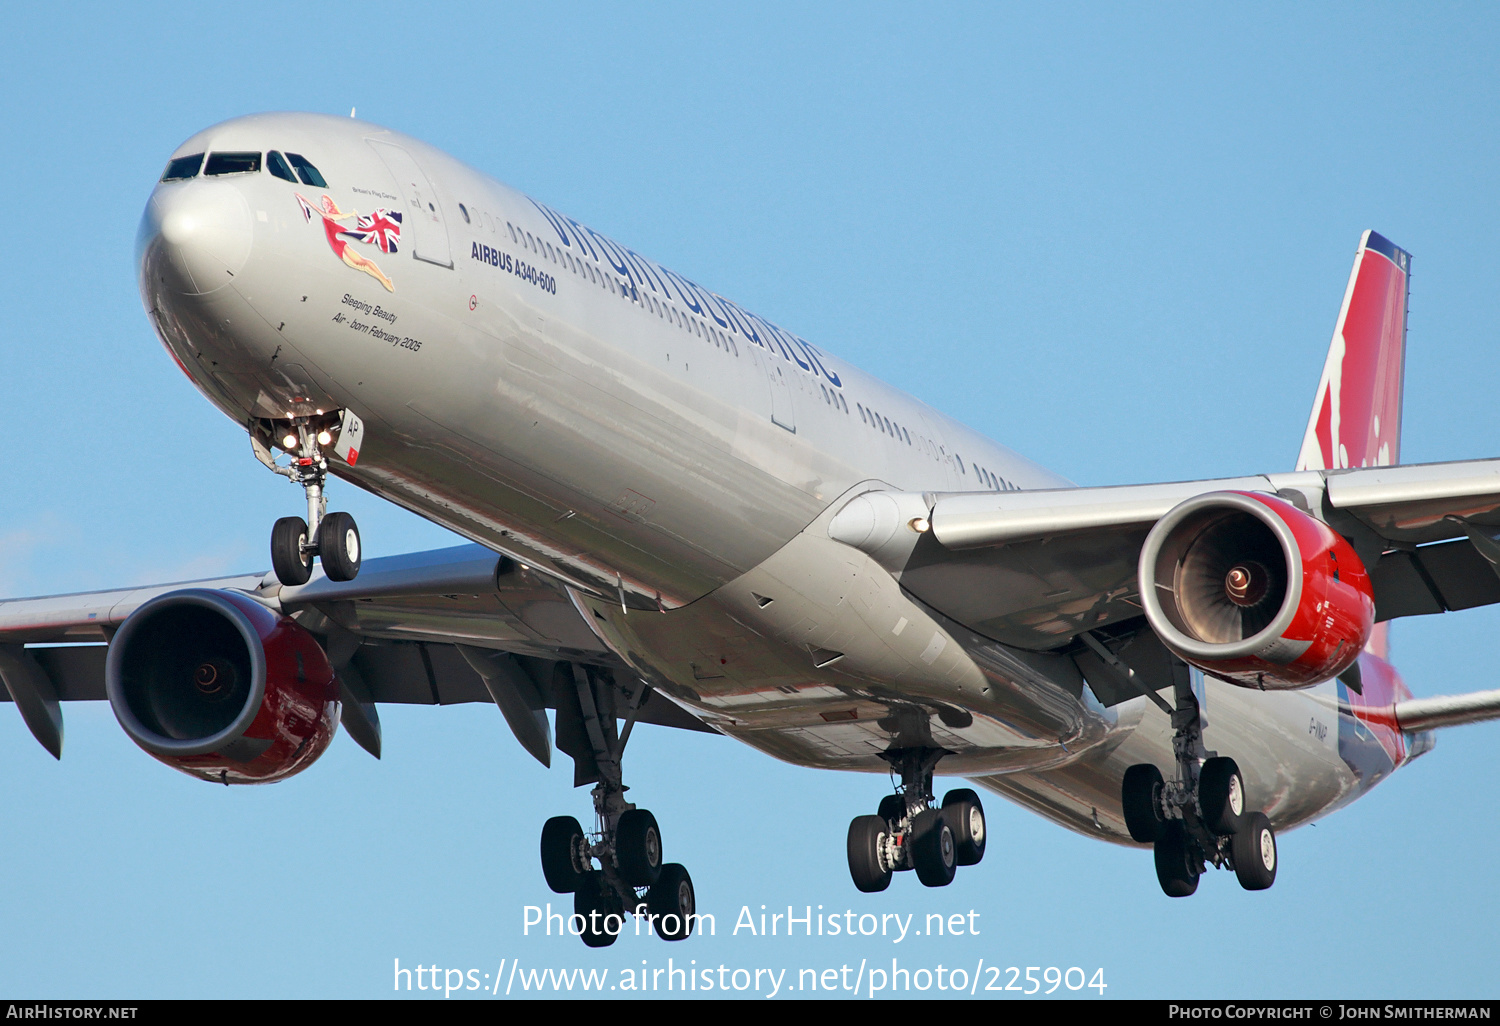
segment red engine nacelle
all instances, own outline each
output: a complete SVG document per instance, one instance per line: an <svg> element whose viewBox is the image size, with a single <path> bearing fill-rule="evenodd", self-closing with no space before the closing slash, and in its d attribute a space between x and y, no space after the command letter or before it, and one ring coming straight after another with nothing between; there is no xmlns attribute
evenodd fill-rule
<svg viewBox="0 0 1500 1026"><path fill-rule="evenodd" d="M108 648L106 690L119 724L140 747L161 761L194 776L220 783L266 783L284 779L311 765L329 745L335 733L340 710L336 676L314 636L292 621L239 594L211 589L184 589L149 600L124 621Z"/></svg>
<svg viewBox="0 0 1500 1026"><path fill-rule="evenodd" d="M1149 532L1139 559L1140 596L1149 623L1166 646L1184 660L1206 672L1244 686L1271 689L1301 688L1335 676L1351 666L1368 640L1374 621L1374 598L1368 572L1348 542L1328 526L1280 498L1268 494L1224 491L1200 495L1175 507Z"/></svg>

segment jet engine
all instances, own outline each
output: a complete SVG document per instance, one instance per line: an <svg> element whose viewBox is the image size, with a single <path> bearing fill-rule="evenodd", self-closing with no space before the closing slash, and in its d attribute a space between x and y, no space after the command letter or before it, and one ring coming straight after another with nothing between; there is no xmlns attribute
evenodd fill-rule
<svg viewBox="0 0 1500 1026"><path fill-rule="evenodd" d="M1140 595L1148 622L1169 650L1201 670L1245 687L1294 690L1339 675L1353 663L1370 636L1374 617L1373 591L1366 568L1346 540L1325 524L1278 497L1261 493L1223 491L1199 495L1170 510L1148 534L1139 559Z"/></svg>
<svg viewBox="0 0 1500 1026"><path fill-rule="evenodd" d="M301 626L244 596L222 590L182 589L150 599L125 620L109 645L106 667L106 692L118 721L134 742L155 758L190 775L219 783L268 783L287 778L312 764L331 743L340 711L336 676L317 640Z"/></svg>

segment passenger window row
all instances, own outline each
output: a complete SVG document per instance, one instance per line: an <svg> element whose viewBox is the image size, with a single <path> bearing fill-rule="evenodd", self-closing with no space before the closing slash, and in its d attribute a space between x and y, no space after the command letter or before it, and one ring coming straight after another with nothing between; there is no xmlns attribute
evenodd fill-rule
<svg viewBox="0 0 1500 1026"><path fill-rule="evenodd" d="M870 427L883 433L897 441L918 449L939 463L951 459L958 470L967 476L967 470L961 458L957 453L949 454L946 449L920 433L913 436L908 429L873 410L857 403L862 420Z"/></svg>
<svg viewBox="0 0 1500 1026"><path fill-rule="evenodd" d="M643 292L634 285L619 281L615 276L595 267L592 262L586 261L506 220L503 226L515 245L568 270L572 274L613 294L637 304L643 311L653 314L684 331L712 344L723 352L738 358L740 354L734 334L722 330L702 319L679 310L670 301L664 302L649 292ZM501 219L477 208L471 213L466 204L460 203L459 210L466 223L477 228L481 223L486 231L492 234L500 234ZM820 383L825 403L850 415L847 401L842 395Z"/></svg>
<svg viewBox="0 0 1500 1026"><path fill-rule="evenodd" d="M507 221L506 228L515 245L528 250L612 294L637 304L641 309L673 324L686 332L711 343L723 352L739 357L738 346L732 336L699 319L683 313L657 299L649 293L642 293L636 286L620 281L613 275L598 269L590 262L586 262ZM490 225L489 216L484 214L485 225ZM466 209L461 204L465 217L469 220Z"/></svg>
<svg viewBox="0 0 1500 1026"><path fill-rule="evenodd" d="M172 159L161 177L161 183L196 178L201 171L204 177L259 173L262 168L262 156L261 152L235 151L216 151L207 155L199 153ZM284 155L274 150L266 153L266 167L274 177L293 183L300 182L313 188L328 188L327 183L316 167L299 154L289 152Z"/></svg>

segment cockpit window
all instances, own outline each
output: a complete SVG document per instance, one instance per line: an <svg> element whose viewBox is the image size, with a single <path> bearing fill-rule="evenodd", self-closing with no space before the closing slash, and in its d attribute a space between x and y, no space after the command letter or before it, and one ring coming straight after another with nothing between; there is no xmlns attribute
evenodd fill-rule
<svg viewBox="0 0 1500 1026"><path fill-rule="evenodd" d="M251 173L259 172L261 165L261 154L257 152L213 152L208 158L204 168L204 175L210 176Z"/></svg>
<svg viewBox="0 0 1500 1026"><path fill-rule="evenodd" d="M198 174L204 156L203 152L173 159L169 163L159 181L165 182L190 179Z"/></svg>
<svg viewBox="0 0 1500 1026"><path fill-rule="evenodd" d="M288 182L296 183L297 179L283 156L278 151L268 151L267 156L267 168L273 176Z"/></svg>
<svg viewBox="0 0 1500 1026"><path fill-rule="evenodd" d="M301 155L288 152L286 156L304 184L317 188L328 188L327 183L317 169Z"/></svg>

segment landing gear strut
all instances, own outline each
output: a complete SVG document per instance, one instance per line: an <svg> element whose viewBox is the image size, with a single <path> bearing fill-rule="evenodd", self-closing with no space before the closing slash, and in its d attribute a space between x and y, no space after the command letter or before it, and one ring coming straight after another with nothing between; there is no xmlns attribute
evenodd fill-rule
<svg viewBox="0 0 1500 1026"><path fill-rule="evenodd" d="M285 466L276 463L269 447L254 429L250 434L256 457L270 469L304 488L307 504L307 518L285 517L275 522L271 537L272 567L282 585L294 586L306 583L311 577L313 556L320 557L327 578L336 581L347 581L356 578L361 564L361 546L358 528L352 516L341 512L327 513L325 490L328 463L322 449L333 440L327 428L306 417L293 419L276 442L293 457L291 463Z"/></svg>
<svg viewBox="0 0 1500 1026"><path fill-rule="evenodd" d="M546 882L555 893L573 893L575 918L586 946L610 946L625 927L627 914L647 918L651 931L668 941L689 937L696 919L695 893L690 875L681 864L663 862L662 834L653 814L625 800L621 759L640 708L651 691L644 682L636 682L633 695L616 686L607 671L560 662L552 684L558 700L558 747L575 758L575 786L593 781L594 830L588 831L571 815L548 819L541 835L541 861ZM616 734L616 704L619 697L625 697L625 728Z"/></svg>
<svg viewBox="0 0 1500 1026"><path fill-rule="evenodd" d="M1181 678L1174 685L1175 704L1171 715L1177 778L1166 781L1155 765L1139 763L1127 769L1122 782L1122 806L1128 832L1135 841L1153 844L1156 871L1161 889L1172 898L1194 894L1206 864L1234 870L1241 885L1248 890L1266 889L1274 883L1276 871L1276 840L1269 819L1259 811L1247 813L1243 778L1233 759L1207 751L1202 740L1200 708L1189 682Z"/></svg>
<svg viewBox="0 0 1500 1026"><path fill-rule="evenodd" d="M883 798L876 815L856 817L850 824L847 845L848 865L856 888L867 893L882 891L889 885L893 872L914 869L919 880L928 887L947 886L953 879L959 866L977 864L983 857L986 841L984 812L977 793L967 788L947 792L940 807L935 807L932 786L933 769L946 751L933 748L890 749L883 755L903 779L898 793Z"/></svg>

